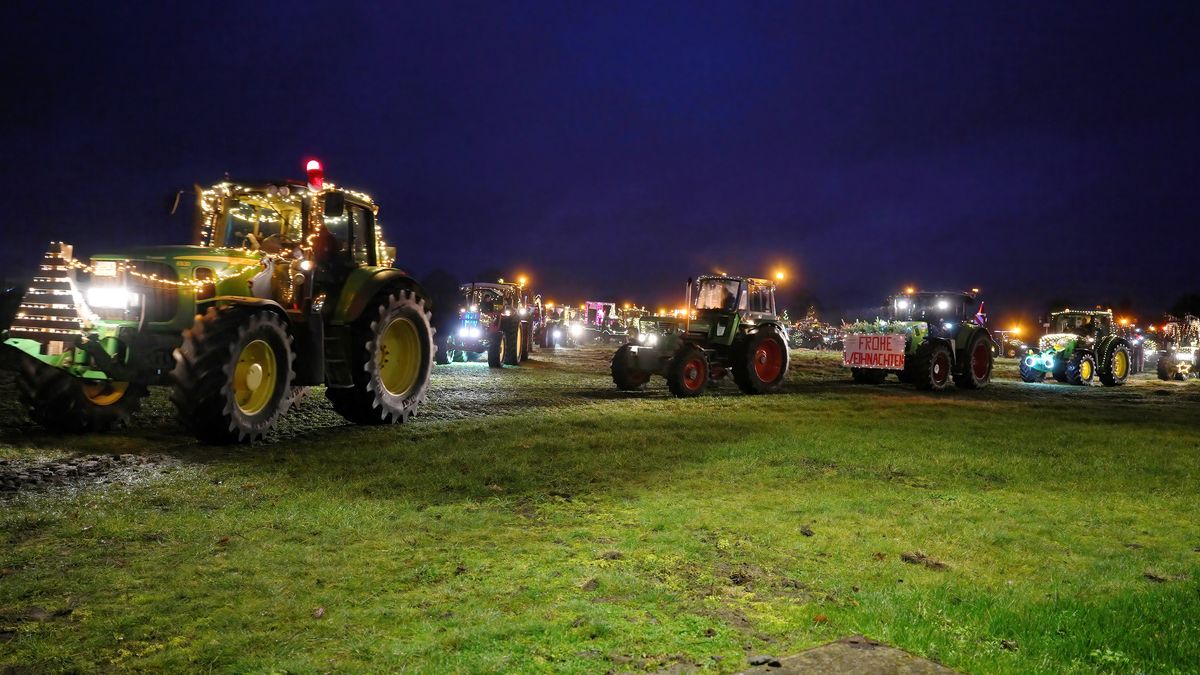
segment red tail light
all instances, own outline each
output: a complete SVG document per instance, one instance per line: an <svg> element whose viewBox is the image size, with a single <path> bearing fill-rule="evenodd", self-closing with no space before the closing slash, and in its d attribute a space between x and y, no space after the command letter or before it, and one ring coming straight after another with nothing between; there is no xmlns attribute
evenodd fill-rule
<svg viewBox="0 0 1200 675"><path fill-rule="evenodd" d="M323 189L323 168L320 162L315 159L307 161L306 169L308 185L311 190L316 191Z"/></svg>

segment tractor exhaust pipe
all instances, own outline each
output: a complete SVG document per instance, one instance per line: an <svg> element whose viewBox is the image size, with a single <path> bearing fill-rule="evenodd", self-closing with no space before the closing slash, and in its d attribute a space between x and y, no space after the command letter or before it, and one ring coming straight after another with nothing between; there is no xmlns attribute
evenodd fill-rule
<svg viewBox="0 0 1200 675"><path fill-rule="evenodd" d="M684 309L685 313L685 333L690 332L690 312L692 301L692 289L693 279L688 277L685 293L685 305Z"/></svg>

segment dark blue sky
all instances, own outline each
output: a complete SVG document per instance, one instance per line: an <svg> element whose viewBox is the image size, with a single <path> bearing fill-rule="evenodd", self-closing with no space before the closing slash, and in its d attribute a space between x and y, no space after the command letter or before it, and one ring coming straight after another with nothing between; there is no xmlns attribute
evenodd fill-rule
<svg viewBox="0 0 1200 675"><path fill-rule="evenodd" d="M1149 315L1188 290L1199 290L1200 6L1195 3L695 3L608 2L387 4L285 3L95 5L83 10L62 2L10 4L4 44L6 102L0 107L6 275L35 261L50 238L74 242L82 251L185 240L189 223L165 217L162 198L171 188L235 177L300 177L303 157L322 157L333 181L362 188L382 203L382 221L401 265L420 275L442 266L465 278L489 267L528 271L555 298L639 299L654 305L678 295L686 276L714 269L761 274L780 261L799 273L789 290L807 289L833 310L868 306L903 284L952 288L981 286L995 309L1039 308L1052 297L1082 303L1131 301Z"/></svg>

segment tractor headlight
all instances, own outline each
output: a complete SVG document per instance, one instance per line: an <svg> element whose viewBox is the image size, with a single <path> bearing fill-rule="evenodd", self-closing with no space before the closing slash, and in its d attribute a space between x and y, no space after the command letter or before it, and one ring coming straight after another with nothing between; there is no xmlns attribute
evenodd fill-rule
<svg viewBox="0 0 1200 675"><path fill-rule="evenodd" d="M557 329L553 330L552 335L554 340L558 340L562 338L562 333L560 329Z"/></svg>
<svg viewBox="0 0 1200 675"><path fill-rule="evenodd" d="M639 334L638 337L638 342L641 343L645 343L647 338L646 334Z"/></svg>
<svg viewBox="0 0 1200 675"><path fill-rule="evenodd" d="M1189 353L1185 352L1176 352L1176 360L1181 361L1193 361L1193 355Z"/></svg>
<svg viewBox="0 0 1200 675"><path fill-rule="evenodd" d="M125 287L99 286L88 289L86 297L88 305L93 308L110 308L125 309L138 304L138 295L129 291Z"/></svg>
<svg viewBox="0 0 1200 675"><path fill-rule="evenodd" d="M1054 355L1046 355L1043 359L1043 364L1045 368L1050 369L1054 367Z"/></svg>
<svg viewBox="0 0 1200 675"><path fill-rule="evenodd" d="M469 334L469 329L466 327L461 327L458 331L459 338L460 337L467 337Z"/></svg>
<svg viewBox="0 0 1200 675"><path fill-rule="evenodd" d="M469 336L472 338L478 338L481 336L481 332L480 328L476 327L469 328Z"/></svg>
<svg viewBox="0 0 1200 675"><path fill-rule="evenodd" d="M582 326L579 324L572 324L569 328L569 332L572 337L578 337L582 334L583 330Z"/></svg>
<svg viewBox="0 0 1200 675"><path fill-rule="evenodd" d="M645 344L652 347L657 344L658 336L655 334L648 334L646 337Z"/></svg>
<svg viewBox="0 0 1200 675"><path fill-rule="evenodd" d="M1036 358L1034 355L1030 355L1025 358L1024 362L1027 367L1035 367Z"/></svg>

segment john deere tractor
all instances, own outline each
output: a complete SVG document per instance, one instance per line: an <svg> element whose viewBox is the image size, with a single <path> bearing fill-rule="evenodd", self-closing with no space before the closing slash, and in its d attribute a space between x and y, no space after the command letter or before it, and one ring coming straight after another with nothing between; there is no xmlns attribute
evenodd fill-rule
<svg viewBox="0 0 1200 675"><path fill-rule="evenodd" d="M1091 385L1097 377L1104 386L1116 386L1124 384L1131 371L1131 347L1128 341L1118 334L1112 312L1107 310L1066 310L1051 314L1050 331L1039 339L1036 349L1031 347L1021 359L1019 367L1022 380L1031 383L1043 381L1048 374L1060 382L1076 385Z"/></svg>
<svg viewBox="0 0 1200 675"><path fill-rule="evenodd" d="M1157 375L1160 380L1182 380L1200 376L1200 318L1186 314L1182 320L1171 317L1163 324L1161 333L1163 342L1163 347L1158 356Z"/></svg>
<svg viewBox="0 0 1200 675"><path fill-rule="evenodd" d="M384 246L377 221L378 207L367 195L325 183L319 162L309 161L307 181L225 182L198 191L194 244L133 249L76 260L67 244L52 244L5 338L6 349L16 351L21 397L34 421L53 430L103 431L128 420L152 385L168 385L182 424L204 443L227 443L260 439L285 412L299 388L323 384L334 410L359 425L406 422L426 396L435 347L425 293L408 274L392 267L393 250Z"/></svg>
<svg viewBox="0 0 1200 675"><path fill-rule="evenodd" d="M850 367L853 381L866 384L881 384L889 374L895 374L901 382L912 383L919 389L937 391L945 390L951 381L961 389L979 389L988 385L992 374L994 341L986 325L986 315L974 292L910 292L889 297L882 309L883 316L871 321L858 321L849 328L843 340L844 365Z"/></svg>
<svg viewBox="0 0 1200 675"><path fill-rule="evenodd" d="M471 360L474 355L486 353L489 366L499 368L505 365L518 365L529 358L532 344L531 312L525 301L521 286L514 283L490 283L478 282L461 286L463 304L459 310L459 317L452 333L443 337L442 347L439 351L438 362L444 365L456 361Z"/></svg>
<svg viewBox="0 0 1200 675"><path fill-rule="evenodd" d="M786 376L789 358L786 331L776 313L773 283L764 279L724 276L704 276L687 286L689 315L673 331L649 334L643 344L625 344L617 350L611 362L611 373L618 390L642 390L654 373L664 377L672 394L679 397L692 397L703 393L710 382L731 374L740 390L748 394L770 393L778 389Z"/></svg>

